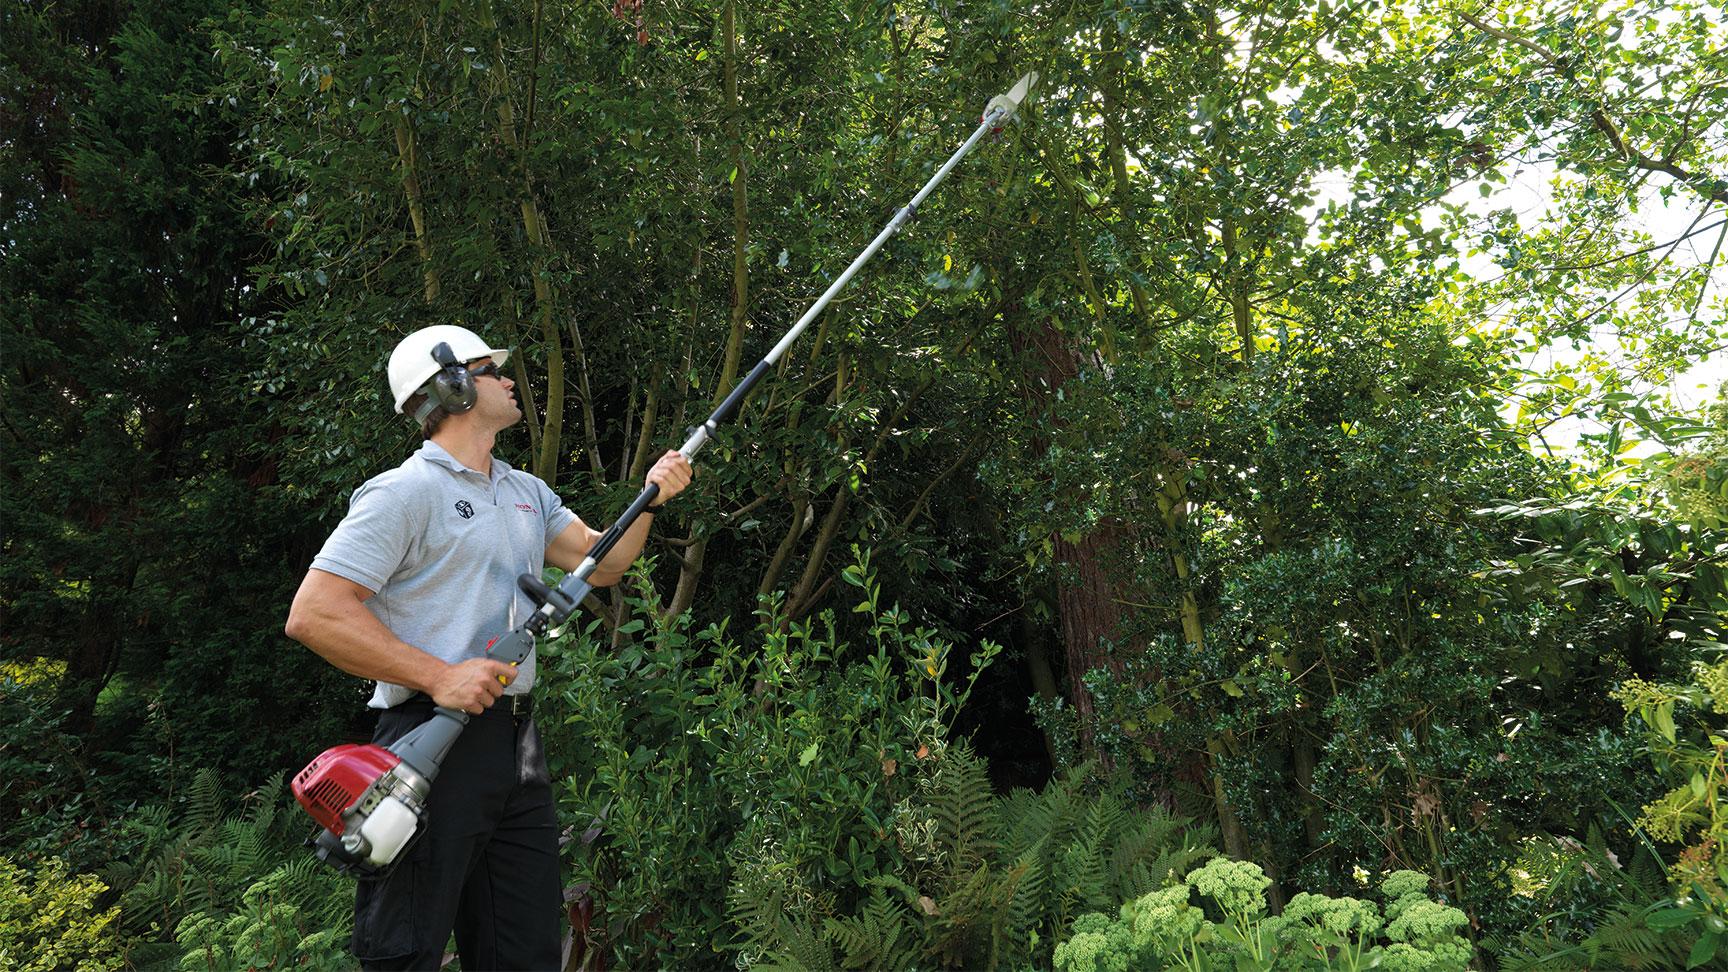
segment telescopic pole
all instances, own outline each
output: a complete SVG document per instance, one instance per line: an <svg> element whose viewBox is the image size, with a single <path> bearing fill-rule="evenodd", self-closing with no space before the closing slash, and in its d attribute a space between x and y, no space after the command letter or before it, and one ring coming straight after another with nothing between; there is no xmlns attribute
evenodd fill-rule
<svg viewBox="0 0 1728 972"><path fill-rule="evenodd" d="M760 362L738 383L705 421L692 429L678 452L691 461L723 424L733 418L747 396L840 290L915 213L918 206L989 131L998 129L1017 116L1018 109L1039 76L1034 71L1022 77L1011 90L990 100L976 130L904 207L900 208L867 247L849 265ZM488 647L491 657L510 664L519 664L534 646L535 638L548 628L560 625L577 609L592 588L588 578L633 522L658 497L658 485L649 482L613 524L599 536L578 567L565 575L555 587L548 587L536 577L524 573L518 580L519 587L540 605L538 610L509 634L494 640Z"/></svg>

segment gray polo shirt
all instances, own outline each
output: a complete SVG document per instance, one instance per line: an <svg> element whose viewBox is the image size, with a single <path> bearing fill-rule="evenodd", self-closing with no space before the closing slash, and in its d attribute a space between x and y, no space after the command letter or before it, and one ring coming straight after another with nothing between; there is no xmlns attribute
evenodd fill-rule
<svg viewBox="0 0 1728 972"><path fill-rule="evenodd" d="M364 605L400 639L450 663L484 656L487 642L512 630L536 608L515 586L518 574L541 575L546 547L577 518L541 480L492 458L490 476L464 466L441 447L428 440L400 466L370 479L352 494L349 511L310 566L345 578L376 592ZM390 707L414 694L410 688L380 681L369 704L376 708ZM529 692L535 681L536 655L529 654L507 694Z"/></svg>

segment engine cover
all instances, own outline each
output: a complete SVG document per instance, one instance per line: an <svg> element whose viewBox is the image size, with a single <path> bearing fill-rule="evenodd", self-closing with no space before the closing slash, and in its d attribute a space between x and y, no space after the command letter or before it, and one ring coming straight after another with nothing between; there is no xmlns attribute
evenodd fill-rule
<svg viewBox="0 0 1728 972"><path fill-rule="evenodd" d="M327 750L309 763L292 781L291 789L298 802L326 829L340 837L348 825L347 814L377 782L397 768L402 759L396 754L376 745L342 745Z"/></svg>
<svg viewBox="0 0 1728 972"><path fill-rule="evenodd" d="M314 817L320 828L308 841L318 857L344 875L375 880L388 875L422 831L420 824L433 783L443 760L467 723L468 713L439 706L433 708L433 717L413 729L386 748L375 745L342 745L324 751L295 776L290 787L297 801Z"/></svg>

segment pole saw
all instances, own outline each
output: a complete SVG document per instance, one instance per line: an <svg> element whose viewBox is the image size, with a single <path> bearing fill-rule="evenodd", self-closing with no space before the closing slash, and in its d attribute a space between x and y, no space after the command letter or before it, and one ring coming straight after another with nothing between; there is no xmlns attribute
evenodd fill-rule
<svg viewBox="0 0 1728 972"><path fill-rule="evenodd" d="M444 758L468 722L468 713L439 705L432 718L386 748L375 745L343 745L329 749L310 762L292 781L291 791L322 828L309 842L318 857L345 875L376 880L388 874L417 835L430 791ZM692 428L679 451L691 461L724 423L732 419L753 389L824 308L886 241L914 216L919 205L988 131L996 131L1012 119L1039 76L1034 71L1020 78L1009 92L994 97L987 105L977 129L826 290L762 360L738 383L704 422ZM518 586L539 608L514 630L491 640L485 648L490 658L519 666L545 632L564 624L593 588L588 578L635 520L658 496L659 486L649 482L611 527L600 535L577 568L551 587L530 573L518 577Z"/></svg>

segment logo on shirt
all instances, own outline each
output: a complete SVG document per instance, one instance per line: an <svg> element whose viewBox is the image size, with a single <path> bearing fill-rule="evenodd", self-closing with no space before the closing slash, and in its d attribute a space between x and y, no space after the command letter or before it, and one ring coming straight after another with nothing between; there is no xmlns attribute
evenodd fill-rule
<svg viewBox="0 0 1728 972"><path fill-rule="evenodd" d="M521 511L531 513L538 513L531 505L519 503L514 503L515 508Z"/></svg>
<svg viewBox="0 0 1728 972"><path fill-rule="evenodd" d="M459 500L454 504L457 512L462 518L467 519L472 518L475 512L474 508L470 502L466 500Z"/></svg>

